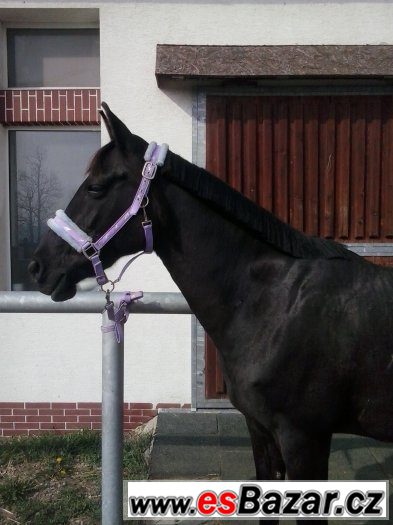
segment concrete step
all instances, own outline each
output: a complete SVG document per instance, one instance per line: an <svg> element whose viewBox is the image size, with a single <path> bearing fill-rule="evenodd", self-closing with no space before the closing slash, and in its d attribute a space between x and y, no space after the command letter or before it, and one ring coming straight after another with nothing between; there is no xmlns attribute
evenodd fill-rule
<svg viewBox="0 0 393 525"><path fill-rule="evenodd" d="M224 479L228 480L245 479L255 479L255 475L250 440L244 417L236 412L200 412L180 411L176 412L159 412L156 429L151 453L149 479Z"/></svg>
<svg viewBox="0 0 393 525"><path fill-rule="evenodd" d="M228 480L255 479L255 475L250 440L244 417L236 411L202 411L201 412L179 411L164 411L159 413L150 459L150 479L224 479ZM382 443L368 438L340 434L334 436L329 467L329 479L393 479L393 444Z"/></svg>
<svg viewBox="0 0 393 525"><path fill-rule="evenodd" d="M215 411L192 412L188 411L163 411L158 414L157 425L150 457L150 479L190 479L256 480L249 435L244 417L239 412L226 410L221 412ZM336 435L333 440L329 466L329 478L340 480L390 480L391 491L390 506L393 509L393 444L388 444L357 436L343 435ZM221 525L233 525L234 521L206 520L198 521L186 519L187 523ZM351 521L352 525L363 525L372 524L369 520ZM170 525L181 522L178 520L160 520L156 522ZM253 520L238 521L243 525L251 525L257 523ZM340 525L340 521L331 520L329 525ZM393 515L390 520L384 522L393 525ZM283 525L287 522L281 521Z"/></svg>

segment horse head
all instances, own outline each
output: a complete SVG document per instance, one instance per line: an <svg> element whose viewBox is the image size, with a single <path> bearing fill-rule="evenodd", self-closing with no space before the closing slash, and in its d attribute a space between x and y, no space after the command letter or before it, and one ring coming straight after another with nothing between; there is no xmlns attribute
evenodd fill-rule
<svg viewBox="0 0 393 525"><path fill-rule="evenodd" d="M112 225L129 206L137 190L144 164L144 155L148 144L143 139L131 133L124 123L103 103L101 113L111 140L96 153L88 168L86 177L65 210L67 216L87 234L95 240L109 229ZM40 291L51 296L54 301L63 301L72 297L76 291L76 284L84 278L92 276L94 272L90 262L83 254L78 252L52 231L48 231L41 240L28 267L30 274L37 283ZM145 238L141 222L143 215L140 209L137 217L129 221L103 249L100 255L104 267L109 267L121 256L144 250Z"/></svg>

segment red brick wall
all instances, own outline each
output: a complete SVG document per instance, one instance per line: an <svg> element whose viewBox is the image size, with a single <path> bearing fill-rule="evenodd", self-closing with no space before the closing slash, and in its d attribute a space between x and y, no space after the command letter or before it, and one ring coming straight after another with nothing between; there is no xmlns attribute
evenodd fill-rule
<svg viewBox="0 0 393 525"><path fill-rule="evenodd" d="M0 437L20 435L36 435L47 432L61 434L77 431L79 429L99 430L101 426L101 403L88 403L84 402L70 403L63 403L5 402L0 402ZM158 403L155 407L150 403L124 403L124 413L123 422L125 431L129 431L148 421L155 416L160 408L190 408L190 405L184 405L168 403Z"/></svg>
<svg viewBox="0 0 393 525"><path fill-rule="evenodd" d="M99 125L100 89L12 89L0 90L0 123L7 125Z"/></svg>

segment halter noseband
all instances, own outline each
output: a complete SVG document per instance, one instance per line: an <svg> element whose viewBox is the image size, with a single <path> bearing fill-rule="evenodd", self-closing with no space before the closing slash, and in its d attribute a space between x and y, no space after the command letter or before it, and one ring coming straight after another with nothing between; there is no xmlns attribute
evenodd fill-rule
<svg viewBox="0 0 393 525"><path fill-rule="evenodd" d="M54 218L48 219L47 223L50 229L51 229L77 251L84 254L87 259L91 261L96 277L97 282L101 287L109 282L111 282L114 287L114 283L119 281L125 271L131 263L137 257L143 253L152 253L153 249L153 241L152 222L146 217L145 207L148 203L147 196L151 182L154 178L158 167L163 166L168 150L168 144L157 145L155 142L151 142L148 147L144 156L145 163L142 172L142 178L131 205L121 216L97 241L93 242L91 237L81 230L66 214L63 210L57 210ZM115 281L111 281L106 276L100 257L100 251L113 237L132 217L136 215L141 208L144 210L144 219L142 225L145 236L145 249L129 261L123 269L118 277ZM143 204L145 198L147 202Z"/></svg>

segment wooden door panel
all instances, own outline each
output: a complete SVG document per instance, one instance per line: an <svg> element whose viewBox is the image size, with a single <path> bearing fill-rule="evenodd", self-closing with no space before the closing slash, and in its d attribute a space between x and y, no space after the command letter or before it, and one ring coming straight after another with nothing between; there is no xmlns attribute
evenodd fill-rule
<svg viewBox="0 0 393 525"><path fill-rule="evenodd" d="M375 96L340 96L235 97L207 96L206 143L206 168L236 189L296 228L308 234L346 242L392 242L393 234L393 97L389 95ZM220 372L215 347L207 338L206 351L206 397L211 398L225 397L225 385ZM379 264L392 265L393 258L387 257L368 258Z"/></svg>

